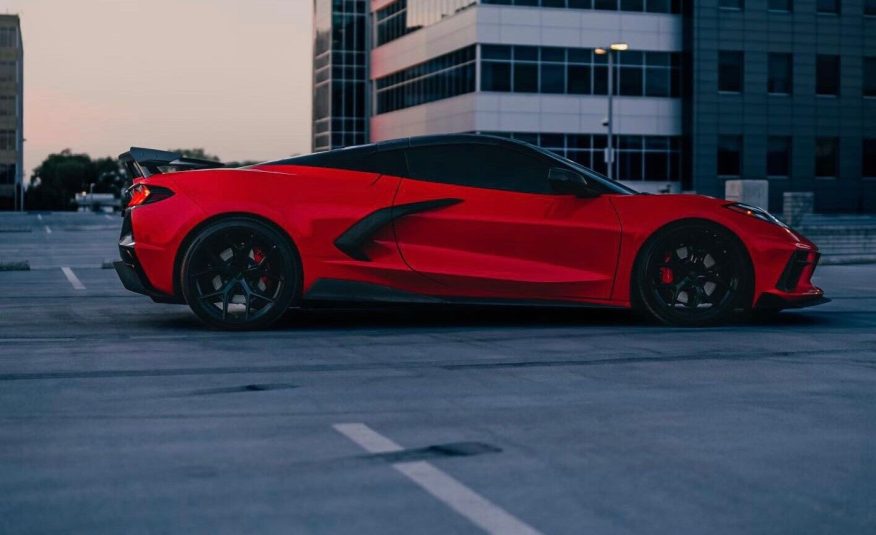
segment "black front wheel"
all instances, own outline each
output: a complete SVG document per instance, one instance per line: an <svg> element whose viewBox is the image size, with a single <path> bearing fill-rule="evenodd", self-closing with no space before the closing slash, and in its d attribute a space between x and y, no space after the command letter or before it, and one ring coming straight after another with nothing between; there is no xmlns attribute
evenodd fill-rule
<svg viewBox="0 0 876 535"><path fill-rule="evenodd" d="M753 280L747 254L743 246L733 234L718 226L702 222L692 222L676 225L662 231L647 243L640 254L635 271L635 296L640 306L654 318L666 324L691 326L721 323L730 319L735 310L748 308Z"/></svg>
<svg viewBox="0 0 876 535"><path fill-rule="evenodd" d="M189 243L181 263L180 284L185 300L200 319L212 327L231 330L243 330L264 328L276 321L297 299L300 276L300 264L297 254L287 238L274 228L257 220L244 217L231 217L208 224Z"/></svg>

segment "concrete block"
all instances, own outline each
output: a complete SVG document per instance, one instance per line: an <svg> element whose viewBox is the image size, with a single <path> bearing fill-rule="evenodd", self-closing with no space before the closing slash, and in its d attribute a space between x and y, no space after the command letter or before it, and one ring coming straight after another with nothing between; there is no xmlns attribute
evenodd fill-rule
<svg viewBox="0 0 876 535"><path fill-rule="evenodd" d="M766 209L768 207L769 191L769 184L767 180L727 180L725 184L725 199L732 201L744 203Z"/></svg>

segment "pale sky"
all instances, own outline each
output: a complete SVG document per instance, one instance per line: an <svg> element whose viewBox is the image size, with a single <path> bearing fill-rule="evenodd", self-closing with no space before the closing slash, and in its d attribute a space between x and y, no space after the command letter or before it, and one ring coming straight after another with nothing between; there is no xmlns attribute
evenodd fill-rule
<svg viewBox="0 0 876 535"><path fill-rule="evenodd" d="M201 147L225 160L264 160L310 151L312 0L0 0L0 13L20 14L24 47L25 177L49 154L67 148L97 157L118 155L132 145L160 148Z"/></svg>

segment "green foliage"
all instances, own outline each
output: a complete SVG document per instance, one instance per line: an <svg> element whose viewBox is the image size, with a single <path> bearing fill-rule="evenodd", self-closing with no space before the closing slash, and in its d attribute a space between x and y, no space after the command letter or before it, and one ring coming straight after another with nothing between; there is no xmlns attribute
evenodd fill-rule
<svg viewBox="0 0 876 535"><path fill-rule="evenodd" d="M191 158L214 161L222 161L219 157L208 153L202 148L192 148L190 149L168 149L172 152L179 153L182 157Z"/></svg>
<svg viewBox="0 0 876 535"><path fill-rule="evenodd" d="M33 172L27 194L26 206L30 209L38 210L72 210L76 208L73 198L76 193L89 190L94 183L94 193L110 193L119 196L125 184L126 177L117 160L107 157L94 160L86 154L75 154L69 148L58 153L52 154Z"/></svg>

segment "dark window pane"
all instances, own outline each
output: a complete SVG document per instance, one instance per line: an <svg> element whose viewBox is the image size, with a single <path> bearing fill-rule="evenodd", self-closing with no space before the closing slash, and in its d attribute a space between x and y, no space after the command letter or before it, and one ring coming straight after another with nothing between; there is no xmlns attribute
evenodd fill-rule
<svg viewBox="0 0 876 535"><path fill-rule="evenodd" d="M565 69L563 65L557 64L546 64L542 63L541 68L540 89L542 93L565 93Z"/></svg>
<svg viewBox="0 0 876 535"><path fill-rule="evenodd" d="M863 63L863 94L866 96L876 96L876 57L865 57Z"/></svg>
<svg viewBox="0 0 876 535"><path fill-rule="evenodd" d="M793 8L793 4L792 0L768 0L768 9L772 11L785 11L790 12Z"/></svg>
<svg viewBox="0 0 876 535"><path fill-rule="evenodd" d="M413 148L407 152L411 178L482 188L506 190L530 193L551 193L547 178L550 162L545 158L516 149L494 145L476 144L460 144Z"/></svg>
<svg viewBox="0 0 876 535"><path fill-rule="evenodd" d="M503 45L482 45L481 51L482 59L511 59L511 47Z"/></svg>
<svg viewBox="0 0 876 535"><path fill-rule="evenodd" d="M815 156L815 171L816 177L836 177L838 166L838 139L831 137L822 137L816 139Z"/></svg>
<svg viewBox="0 0 876 535"><path fill-rule="evenodd" d="M670 70L662 68L649 68L645 70L646 96L669 97L671 92Z"/></svg>
<svg viewBox="0 0 876 535"><path fill-rule="evenodd" d="M564 62L566 49L565 48L551 47L545 47L541 49L541 60L544 62Z"/></svg>
<svg viewBox="0 0 876 535"><path fill-rule="evenodd" d="M607 95L608 71L607 67L603 66L598 66L593 68L594 69L593 88L593 94Z"/></svg>
<svg viewBox="0 0 876 535"><path fill-rule="evenodd" d="M717 158L717 172L719 176L740 176L741 166L741 152L742 140L741 136L733 135L722 135L718 137Z"/></svg>
<svg viewBox="0 0 876 535"><path fill-rule="evenodd" d="M565 0L542 0L542 6L545 7L563 8L566 7Z"/></svg>
<svg viewBox="0 0 876 535"><path fill-rule="evenodd" d="M876 0L865 0L864 5L864 15L876 15Z"/></svg>
<svg viewBox="0 0 876 535"><path fill-rule="evenodd" d="M530 92L534 93L538 91L538 65L534 63L518 63L514 65L513 78L513 92Z"/></svg>
<svg viewBox="0 0 876 535"><path fill-rule="evenodd" d="M862 156L862 176L867 177L876 177L876 138L863 139Z"/></svg>
<svg viewBox="0 0 876 535"><path fill-rule="evenodd" d="M770 53L768 59L768 92L776 94L791 94L793 77L792 72L792 55L785 53Z"/></svg>
<svg viewBox="0 0 876 535"><path fill-rule="evenodd" d="M481 83L483 91L497 91L506 92L511 90L511 63L488 62L486 61L482 63L482 78Z"/></svg>
<svg viewBox="0 0 876 535"><path fill-rule="evenodd" d="M582 66L570 65L567 69L568 92L572 94L591 94L592 90L591 83L591 68L588 66Z"/></svg>
<svg viewBox="0 0 876 535"><path fill-rule="evenodd" d="M592 9L593 0L568 0L568 8L585 9Z"/></svg>
<svg viewBox="0 0 876 535"><path fill-rule="evenodd" d="M643 11L644 7L644 0L620 0L620 9L624 11L637 11L635 12Z"/></svg>
<svg viewBox="0 0 876 535"><path fill-rule="evenodd" d="M771 136L768 140L767 163L767 175L777 177L785 177L789 176L790 170L791 144L791 138L783 136Z"/></svg>
<svg viewBox="0 0 876 535"><path fill-rule="evenodd" d="M656 13L663 13L678 12L678 10L673 8L673 2L670 0L647 0L646 7L646 11Z"/></svg>
<svg viewBox="0 0 876 535"><path fill-rule="evenodd" d="M538 61L539 51L538 47L528 46L515 46L513 50L514 50L514 59L519 60L523 60Z"/></svg>
<svg viewBox="0 0 876 535"><path fill-rule="evenodd" d="M743 72L744 58L743 52L739 51L719 51L719 59L718 87L719 91L736 92L741 92L743 85L744 76Z"/></svg>
<svg viewBox="0 0 876 535"><path fill-rule="evenodd" d="M817 8L817 12L822 13L840 13L840 0L817 0L816 4Z"/></svg>
<svg viewBox="0 0 876 535"><path fill-rule="evenodd" d="M840 95L840 60L839 56L833 55L816 55L816 94L821 95Z"/></svg>
<svg viewBox="0 0 876 535"><path fill-rule="evenodd" d="M736 9L740 10L744 8L744 0L719 0L719 7L723 8L732 9Z"/></svg>
<svg viewBox="0 0 876 535"><path fill-rule="evenodd" d="M668 165L669 161L667 152L645 152L644 155L645 162L644 177L645 180L653 180L658 181L663 180L667 180L669 176L668 169Z"/></svg>
<svg viewBox="0 0 876 535"><path fill-rule="evenodd" d="M594 8L602 10L617 10L617 6L618 0L594 0Z"/></svg>
<svg viewBox="0 0 876 535"><path fill-rule="evenodd" d="M622 151L618 152L619 167L618 180L642 180L642 153L639 151Z"/></svg>
<svg viewBox="0 0 876 535"><path fill-rule="evenodd" d="M643 92L643 69L640 67L622 67L619 69L620 73L620 89L619 94L627 96L642 96Z"/></svg>

